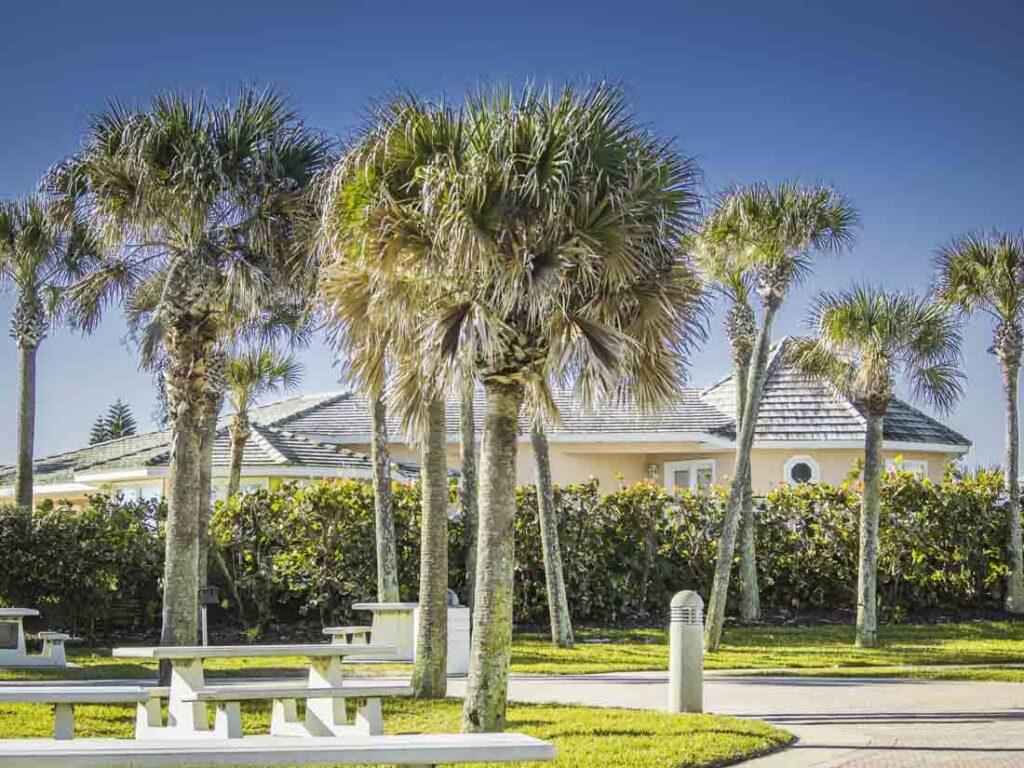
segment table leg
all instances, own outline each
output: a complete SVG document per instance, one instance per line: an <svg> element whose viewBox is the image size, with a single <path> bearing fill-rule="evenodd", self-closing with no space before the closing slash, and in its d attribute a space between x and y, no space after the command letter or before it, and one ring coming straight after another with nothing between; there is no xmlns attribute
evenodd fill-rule
<svg viewBox="0 0 1024 768"><path fill-rule="evenodd" d="M182 699L205 687L203 664L201 659L173 659L168 708L168 727L188 732L209 731L206 703L197 701L186 701Z"/></svg>
<svg viewBox="0 0 1024 768"><path fill-rule="evenodd" d="M318 736L336 735L337 729L347 724L345 700L339 697L319 698L309 697L307 701L306 712L306 725L311 735ZM340 687L343 682L341 656L310 659L309 680L309 688L329 688Z"/></svg>
<svg viewBox="0 0 1024 768"><path fill-rule="evenodd" d="M54 737L57 740L70 740L74 738L74 718L73 705L69 704L55 704L54 709L55 722Z"/></svg>

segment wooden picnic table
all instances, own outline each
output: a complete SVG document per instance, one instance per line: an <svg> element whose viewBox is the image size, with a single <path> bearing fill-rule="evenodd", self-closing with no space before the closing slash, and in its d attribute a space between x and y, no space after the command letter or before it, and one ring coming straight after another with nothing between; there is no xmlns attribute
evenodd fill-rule
<svg viewBox="0 0 1024 768"><path fill-rule="evenodd" d="M212 658L258 658L303 656L309 659L307 689L324 691L324 696L307 698L307 718L322 723L326 729L344 728L346 722L345 701L338 693L344 679L342 662L346 656L379 655L395 652L392 646L371 644L336 644L294 644L227 646L167 646L114 648L112 656L122 658L143 658L170 661L172 667L168 703L168 724L163 726L156 711L151 713L145 728L136 728L139 737L172 738L192 738L205 733L216 736L224 736L209 730L206 703L202 692L207 688L203 661Z"/></svg>

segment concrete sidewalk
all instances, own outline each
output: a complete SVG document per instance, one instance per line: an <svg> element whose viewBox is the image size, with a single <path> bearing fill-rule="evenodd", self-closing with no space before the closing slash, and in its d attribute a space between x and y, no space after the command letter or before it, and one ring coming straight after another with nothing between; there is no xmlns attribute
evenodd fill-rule
<svg viewBox="0 0 1024 768"><path fill-rule="evenodd" d="M983 767L1024 766L1024 687L1017 683L963 682L858 678L734 677L716 675L705 680L705 705L708 712L763 719L796 734L799 743L780 753L743 764L748 768L805 768L816 767L881 768L891 766L960 766ZM553 677L512 677L509 697L519 701L579 703L660 710L665 704L667 676L663 673L620 673L597 675ZM449 693L462 694L463 682L452 680Z"/></svg>

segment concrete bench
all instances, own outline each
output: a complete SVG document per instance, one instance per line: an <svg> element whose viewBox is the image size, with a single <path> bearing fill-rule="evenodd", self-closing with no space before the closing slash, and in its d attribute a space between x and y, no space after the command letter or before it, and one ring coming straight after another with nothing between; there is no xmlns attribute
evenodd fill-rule
<svg viewBox="0 0 1024 768"><path fill-rule="evenodd" d="M331 643L354 643L357 637L362 638L362 642L369 643L372 627L368 626L338 626L336 627L327 627L323 629L323 633L331 638Z"/></svg>
<svg viewBox="0 0 1024 768"><path fill-rule="evenodd" d="M74 706L81 704L136 704L140 710L154 710L159 714L160 696L167 696L168 688L146 688L134 686L56 685L24 685L0 686L0 703L51 704L54 708L54 738L59 741L74 739Z"/></svg>
<svg viewBox="0 0 1024 768"><path fill-rule="evenodd" d="M313 687L302 681L281 681L209 685L184 697L183 701L207 702L216 704L214 737L237 739L243 737L240 702L245 701L272 700L271 734L277 736L337 736L348 733L367 735L381 735L383 731L381 698L392 696L412 696L412 690L409 684L369 680L348 682L339 686ZM318 708L330 712L335 716L325 723L315 707L307 707L305 721L298 718L297 699L316 700L331 700L331 706ZM356 701L355 723L349 725L345 723L345 698ZM160 730L146 734L159 738Z"/></svg>
<svg viewBox="0 0 1024 768"><path fill-rule="evenodd" d="M370 736L358 739L346 738L312 739L252 736L230 742L202 740L154 742L104 739L83 739L69 742L29 739L0 739L0 768L36 768L53 765L69 768L197 768L208 766L284 766L391 765L432 766L457 763L504 763L551 760L557 755L554 745L526 735L507 733L503 734L441 734Z"/></svg>

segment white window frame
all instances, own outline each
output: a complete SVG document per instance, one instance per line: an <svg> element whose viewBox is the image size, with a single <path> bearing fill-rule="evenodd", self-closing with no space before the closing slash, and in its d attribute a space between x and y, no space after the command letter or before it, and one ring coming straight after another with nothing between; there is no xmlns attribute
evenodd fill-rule
<svg viewBox="0 0 1024 768"><path fill-rule="evenodd" d="M893 473L899 469L912 473L918 474L923 478L928 478L928 461L923 459L899 459L886 459L885 465L887 473Z"/></svg>
<svg viewBox="0 0 1024 768"><path fill-rule="evenodd" d="M787 484L798 484L791 477L791 472L795 465L802 463L807 464L811 470L811 478L806 482L811 483L820 482L820 465L811 455L793 455L785 462L783 470L783 481Z"/></svg>
<svg viewBox="0 0 1024 768"><path fill-rule="evenodd" d="M674 472L684 469L690 470L690 488L685 490L697 490L697 472L701 469L711 469L711 485L715 485L717 481L716 466L716 459L695 459L690 460L663 462L663 475L664 485L670 494L674 492L676 487L673 481Z"/></svg>

